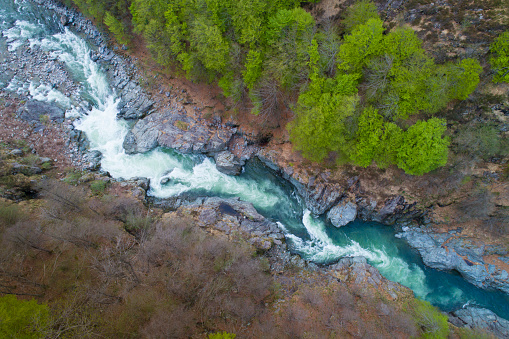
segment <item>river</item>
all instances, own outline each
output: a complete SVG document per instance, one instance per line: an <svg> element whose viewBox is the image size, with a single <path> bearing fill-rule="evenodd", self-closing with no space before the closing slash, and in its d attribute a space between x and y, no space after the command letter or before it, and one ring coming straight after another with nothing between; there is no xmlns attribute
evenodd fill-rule
<svg viewBox="0 0 509 339"><path fill-rule="evenodd" d="M147 177L152 181L148 195L163 198L171 197L184 193L202 196L236 197L252 203L261 214L277 222L283 230L292 252L297 253L307 260L322 264L331 263L344 256L362 255L387 278L411 288L417 296L426 300L446 311L454 310L468 304L488 308L504 318L509 319L509 296L501 292L484 290L470 284L457 274L435 270L424 266L417 252L411 249L404 240L396 238L394 228L371 222L355 221L339 229L332 226L322 217L312 215L291 185L257 161L250 161L241 175L237 177L229 176L217 171L212 159L199 155L183 155L171 150L159 148L144 154L127 155L121 146L129 128L128 122L116 118L118 99L114 90L108 83L104 71L90 56L90 47L86 40L60 25L57 16L26 1L0 0L0 29L3 36L1 45L11 54L24 45L38 46L63 63L75 82L80 83L80 100L89 101L92 107L85 115L74 107L78 104L49 84L19 74L0 77L0 86L3 90L21 93L29 93L29 97L43 101L54 102L67 111L68 116L79 116L75 123L76 128L85 132L90 142L90 148L99 151L104 155L100 166L114 178ZM171 179L162 185L163 178Z"/></svg>

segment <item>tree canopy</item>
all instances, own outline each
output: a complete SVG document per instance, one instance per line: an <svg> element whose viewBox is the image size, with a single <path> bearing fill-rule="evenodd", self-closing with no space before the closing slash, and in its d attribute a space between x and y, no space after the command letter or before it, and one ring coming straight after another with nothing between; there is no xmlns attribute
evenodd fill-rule
<svg viewBox="0 0 509 339"><path fill-rule="evenodd" d="M491 66L495 73L493 80L495 83L502 82L509 82L509 31L503 33L495 39L490 48L492 55L490 62Z"/></svg>

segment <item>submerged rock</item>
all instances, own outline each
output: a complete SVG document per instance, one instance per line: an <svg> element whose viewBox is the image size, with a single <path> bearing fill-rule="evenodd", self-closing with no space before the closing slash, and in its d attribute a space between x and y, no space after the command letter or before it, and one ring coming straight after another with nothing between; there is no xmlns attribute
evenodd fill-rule
<svg viewBox="0 0 509 339"><path fill-rule="evenodd" d="M357 207L354 203L350 202L339 204L334 207L328 212L327 217L335 227L340 227L344 226L350 222L355 220L357 213Z"/></svg>
<svg viewBox="0 0 509 339"><path fill-rule="evenodd" d="M232 153L228 151L223 151L215 155L216 167L219 171L226 174L235 176L240 174L245 163L245 161L239 159Z"/></svg>

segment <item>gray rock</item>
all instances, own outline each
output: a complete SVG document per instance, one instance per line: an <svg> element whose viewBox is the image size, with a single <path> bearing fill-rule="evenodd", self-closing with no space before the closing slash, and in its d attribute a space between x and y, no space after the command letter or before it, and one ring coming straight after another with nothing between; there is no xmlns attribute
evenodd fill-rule
<svg viewBox="0 0 509 339"><path fill-rule="evenodd" d="M233 198L227 199L215 197L198 199L194 202L181 205L180 208L189 209L193 211L199 210L200 212L196 219L199 226L218 230L228 235L233 234L241 235L250 243L259 249L265 251L271 249L273 245L282 245L284 235L279 228L277 224L265 218L257 212L251 203L241 201L237 198Z"/></svg>
<svg viewBox="0 0 509 339"><path fill-rule="evenodd" d="M123 144L127 154L144 153L158 146L172 148L182 153L191 153L214 154L226 150L227 144L233 135L233 131L227 130L218 130L197 124L192 118L180 114L176 114L174 110L164 111L165 112L150 115L138 121L127 135Z"/></svg>
<svg viewBox="0 0 509 339"><path fill-rule="evenodd" d="M39 159L39 163L42 164L49 163L53 163L53 159L45 157L40 157Z"/></svg>
<svg viewBox="0 0 509 339"><path fill-rule="evenodd" d="M155 102L147 97L144 93L139 90L137 91L132 90L130 87L125 87L122 97L118 105L119 112L116 117L127 119L139 119L144 117L152 109Z"/></svg>
<svg viewBox="0 0 509 339"><path fill-rule="evenodd" d="M501 338L509 338L509 321L499 317L493 312L487 309L476 307L468 307L452 312L452 315L457 319L456 323L472 328L478 328L486 330Z"/></svg>
<svg viewBox="0 0 509 339"><path fill-rule="evenodd" d="M29 100L24 106L20 108L18 112L18 116L22 119L30 122L34 122L37 124L41 124L42 116L47 116L50 121L61 123L64 121L65 111L56 105L57 104L51 103L43 102L35 100Z"/></svg>
<svg viewBox="0 0 509 339"><path fill-rule="evenodd" d="M397 236L406 239L409 245L417 249L422 257L424 264L430 267L443 270L456 270L469 282L480 288L494 288L509 294L509 276L508 272L493 265L486 267L483 257L483 249L460 237L455 234L447 233L436 233L418 228L407 228Z"/></svg>
<svg viewBox="0 0 509 339"><path fill-rule="evenodd" d="M42 169L36 166L30 166L17 163L13 163L12 166L12 174L21 173L27 175L31 175L38 174L42 173Z"/></svg>
<svg viewBox="0 0 509 339"><path fill-rule="evenodd" d="M223 151L215 155L216 167L219 171L226 174L235 176L240 174L245 163L243 160L239 160L234 154L228 151Z"/></svg>
<svg viewBox="0 0 509 339"><path fill-rule="evenodd" d="M18 156L22 156L23 155L23 151L20 149L14 149L9 153L12 155Z"/></svg>
<svg viewBox="0 0 509 339"><path fill-rule="evenodd" d="M89 152L84 156L85 163L86 161L85 169L93 171L97 171L100 167L102 158L102 154L100 151L94 150Z"/></svg>
<svg viewBox="0 0 509 339"><path fill-rule="evenodd" d="M351 202L347 202L342 204L337 205L330 210L327 215L331 222L335 227L340 227L344 226L355 219L357 215L357 206Z"/></svg>

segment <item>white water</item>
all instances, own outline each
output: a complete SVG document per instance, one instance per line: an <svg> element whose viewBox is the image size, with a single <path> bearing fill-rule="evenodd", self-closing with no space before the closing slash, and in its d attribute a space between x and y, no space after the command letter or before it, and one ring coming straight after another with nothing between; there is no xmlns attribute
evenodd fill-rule
<svg viewBox="0 0 509 339"><path fill-rule="evenodd" d="M151 179L150 195L165 198L188 192L204 191L209 194L239 197L243 200L251 202L259 209L279 209L295 205L289 202L291 198L281 189L274 187L274 183L269 179L251 180L247 178L227 176L216 169L212 159L196 156L184 156L158 149L145 154L127 155L121 146L129 128L127 122L116 119L118 99L114 91L106 81L106 77L97 64L90 59L90 51L85 41L68 30L49 36L43 37L39 25L17 20L14 26L3 31L3 35L8 38L9 51L14 51L25 43L39 46L64 63L75 79L83 84L81 98L87 98L94 106L74 124L76 128L85 132L90 141L91 149L100 151L103 155L102 168L116 178L146 177ZM317 262L330 262L344 256L364 256L386 276L411 288L423 298L428 292L423 271L415 265L410 265L397 256L389 256L383 247L363 247L357 242L349 240L347 244L342 246L337 245L326 233L326 225L320 220L314 218L308 210L303 213L301 229L307 232L309 240L302 239L293 234L280 224L293 248L307 259ZM65 108L69 108L72 102L62 94L48 85L13 79L7 89L14 91L29 91L32 97L42 101L55 102ZM68 116L76 115L79 110L71 108L68 112ZM168 184L160 184L163 178L169 178Z"/></svg>

